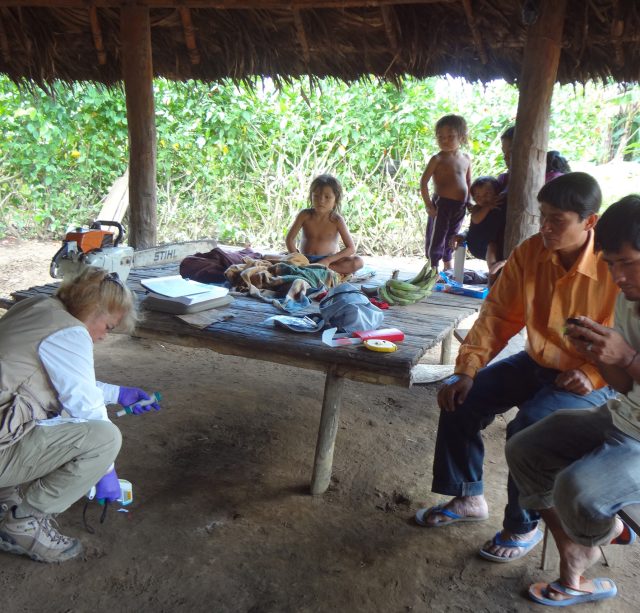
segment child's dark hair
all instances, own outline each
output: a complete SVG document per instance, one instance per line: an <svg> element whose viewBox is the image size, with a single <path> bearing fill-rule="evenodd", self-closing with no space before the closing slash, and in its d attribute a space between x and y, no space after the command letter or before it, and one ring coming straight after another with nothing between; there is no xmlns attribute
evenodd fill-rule
<svg viewBox="0 0 640 613"><path fill-rule="evenodd" d="M470 187L470 193L473 197L474 190L485 185L490 184L494 189L496 193L500 193L500 183L495 177L491 176L480 176L473 181Z"/></svg>
<svg viewBox="0 0 640 613"><path fill-rule="evenodd" d="M501 140L508 140L513 141L515 132L515 126L510 126L503 132L501 136Z"/></svg>
<svg viewBox="0 0 640 613"><path fill-rule="evenodd" d="M595 249L618 253L626 242L635 250L640 252L640 195L633 194L625 197L608 207L598 221L595 228Z"/></svg>
<svg viewBox="0 0 640 613"><path fill-rule="evenodd" d="M335 196L336 204L331 215L339 213L343 194L342 188L338 180L330 174L322 174L315 177L312 181L309 190L309 199L312 204L313 202L313 194L316 189L327 186L331 188Z"/></svg>
<svg viewBox="0 0 640 613"><path fill-rule="evenodd" d="M462 143L466 143L468 139L467 125L465 119L461 116L453 114L449 114L442 117L438 120L435 126L436 135L440 128L447 126L456 131Z"/></svg>
<svg viewBox="0 0 640 613"><path fill-rule="evenodd" d="M555 150L547 151L546 160L546 173L553 172L568 173L572 171L568 162L559 152Z"/></svg>
<svg viewBox="0 0 640 613"><path fill-rule="evenodd" d="M602 202L602 193L596 180L589 174L582 172L570 172L554 179L545 184L539 192L537 198L539 202L543 202L563 211L571 211L577 213L582 221L592 214L597 214Z"/></svg>

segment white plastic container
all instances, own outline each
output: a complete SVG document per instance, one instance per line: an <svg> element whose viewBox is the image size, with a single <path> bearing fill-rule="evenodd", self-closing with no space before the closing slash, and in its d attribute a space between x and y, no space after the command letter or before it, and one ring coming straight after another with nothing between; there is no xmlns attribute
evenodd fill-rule
<svg viewBox="0 0 640 613"><path fill-rule="evenodd" d="M454 258L454 280L460 283L463 283L464 277L464 267L466 256L466 242L462 241L458 246L455 251Z"/></svg>
<svg viewBox="0 0 640 613"><path fill-rule="evenodd" d="M119 481L121 491L120 496L116 501L122 506L127 506L133 502L132 488L132 484L128 480L122 479L118 479ZM88 493L86 497L90 500L94 500L96 493L96 489L94 485Z"/></svg>

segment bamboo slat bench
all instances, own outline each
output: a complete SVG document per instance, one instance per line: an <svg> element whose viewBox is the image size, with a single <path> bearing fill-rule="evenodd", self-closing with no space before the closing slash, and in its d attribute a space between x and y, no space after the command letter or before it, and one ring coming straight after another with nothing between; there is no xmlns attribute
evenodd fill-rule
<svg viewBox="0 0 640 613"><path fill-rule="evenodd" d="M394 353L376 353L359 346L333 348L323 344L318 334L298 334L261 325L266 318L277 313L273 306L254 298L239 297L223 311L234 316L229 320L217 322L204 329L198 329L169 314L149 310L134 332L136 336L184 346L209 348L215 352L327 372L311 482L311 493L324 494L330 482L334 449L345 379L375 384L409 387L415 383L415 367L428 350L442 343L442 361L449 362L453 331L460 321L477 312L482 303L479 299L434 292L422 302L406 307L394 307L385 313L384 327L397 327L405 333L405 339ZM127 285L141 298L145 292L139 281L145 278L177 274L177 264L132 270ZM59 284L50 284L12 293L13 300L18 301L37 294L53 294Z"/></svg>

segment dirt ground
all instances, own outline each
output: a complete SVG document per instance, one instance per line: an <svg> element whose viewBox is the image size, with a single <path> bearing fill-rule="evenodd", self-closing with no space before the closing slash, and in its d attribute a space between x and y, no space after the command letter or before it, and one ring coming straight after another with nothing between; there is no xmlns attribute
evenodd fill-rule
<svg viewBox="0 0 640 613"><path fill-rule="evenodd" d="M82 526L82 500L58 518L63 532L82 538L85 556L58 566L41 565L24 558L0 553L0 593L2 612L226 612L261 613L298 612L495 612L544 610L526 599L525 588L535 580L554 580L556 573L539 570L541 546L525 559L509 564L491 564L477 556L478 547L499 529L505 498L506 468L502 453L506 421L499 417L486 432L486 484L492 515L487 522L434 529L419 528L410 520L418 507L441 499L430 492L431 465L438 414L433 387L408 390L347 382L336 447L332 485L323 497L308 495L323 385L321 373L115 335L96 347L96 367L99 379L163 392L162 412L117 419L125 440L116 464L119 475L133 482L134 501L129 513L110 512L105 523L100 526L96 506L89 507L89 521L97 529L92 536ZM0 295L48 281L48 263L59 243L0 241ZM609 602L582 606L585 611L636 611L640 547L627 547L612 569L597 564L589 576L609 576L617 582L620 596Z"/></svg>

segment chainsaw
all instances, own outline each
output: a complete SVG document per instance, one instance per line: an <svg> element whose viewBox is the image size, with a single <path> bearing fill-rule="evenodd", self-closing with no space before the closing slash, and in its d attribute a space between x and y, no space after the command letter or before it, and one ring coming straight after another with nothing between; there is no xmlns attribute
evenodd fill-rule
<svg viewBox="0 0 640 613"><path fill-rule="evenodd" d="M136 251L131 246L120 246L125 234L123 226L115 221L96 220L88 228L78 227L66 232L62 246L53 257L50 266L50 273L53 278L64 278L76 276L88 265L103 268L110 272L116 272L124 282L127 278L132 267L140 267L156 265L179 261L185 257L199 251L208 251L218 245L214 239L208 239L163 245L148 249ZM103 230L102 227L113 228L118 231Z"/></svg>
<svg viewBox="0 0 640 613"><path fill-rule="evenodd" d="M110 272L116 272L123 281L127 278L133 264L134 248L120 245L125 233L122 225L118 222L97 220L91 224L89 228L77 227L67 233L63 240L63 244L53 257L50 266L50 273L53 278L63 278L78 275L85 266L94 266L106 269ZM117 234L109 230L103 230L102 226L117 228Z"/></svg>

